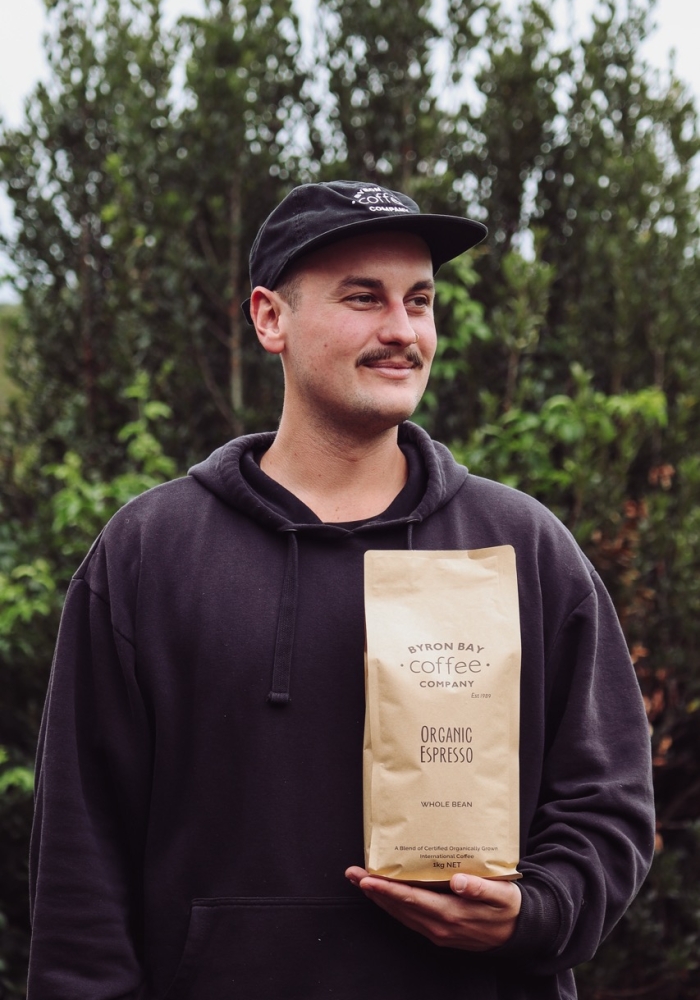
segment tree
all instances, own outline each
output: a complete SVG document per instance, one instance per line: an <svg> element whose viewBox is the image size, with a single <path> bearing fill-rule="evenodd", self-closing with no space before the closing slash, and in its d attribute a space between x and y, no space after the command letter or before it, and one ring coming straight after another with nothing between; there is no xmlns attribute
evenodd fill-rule
<svg viewBox="0 0 700 1000"><path fill-rule="evenodd" d="M15 390L0 414L0 743L0 834L3 850L0 945L6 988L19 995L27 942L22 858L29 819L28 776L63 589L89 539L120 502L146 486L189 464L234 433L270 427L279 411L282 373L258 348L239 311L247 288L245 252L264 217L295 182L351 175L406 190L426 208L486 219L492 236L472 257L444 267L438 278L440 342L431 385L417 418L476 471L525 489L553 508L574 532L613 593L638 673L653 729L660 849L648 887L581 980L582 997L602 999L643 989L651 1000L697 997L700 930L693 877L699 863L700 591L697 555L700 409L696 388L699 371L698 192L691 173L700 145L695 105L675 77L655 79L639 54L650 24L651 0L602 1L587 39L555 44L550 2L527 0L509 17L498 0L448 0L441 15L429 4L399 7L366 0L320 0L313 65L305 65L290 0L208 0L205 14L164 32L158 0L52 0L51 82L34 93L22 128L0 130L0 175L14 202L19 234L5 243L15 263L23 305L4 327ZM176 65L185 66L184 89L175 103L172 85Z"/></svg>
<svg viewBox="0 0 700 1000"><path fill-rule="evenodd" d="M113 441L127 414L115 401L141 368L152 376L153 386L175 413L168 446L185 464L251 421L271 418L282 386L252 348L240 308L247 279L246 253L260 218L285 192L292 163L303 166L304 128L313 104L301 97L306 75L297 67L299 41L290 3L208 3L207 18L184 21L174 36L163 33L159 0L108 0L98 7L83 0L58 0L53 6L55 36L50 51L52 88L39 87L30 103L26 127L5 132L0 150L0 177L8 183L21 236L8 247L18 272L26 325L14 351L13 372L33 401L49 461L59 456L66 441L75 441L91 464L117 472L123 455ZM188 56L183 108L176 112L171 101L172 76L178 53ZM256 406L244 407L243 382Z"/></svg>
<svg viewBox="0 0 700 1000"><path fill-rule="evenodd" d="M183 238L177 244L182 259L172 264L179 269L184 290L178 298L187 320L197 365L228 435L266 426L275 418L282 393L279 368L262 358L240 309L248 286L246 249L250 247L260 222L287 191L290 175L313 168L306 151L306 128L316 106L306 93L307 74L299 68L300 44L297 22L289 0L275 0L271 3L208 1L206 19L186 19L181 26L181 41L189 53L186 87L189 103L181 115L176 132L181 165L177 181L185 208Z"/></svg>
<svg viewBox="0 0 700 1000"><path fill-rule="evenodd" d="M398 188L417 197L422 177L433 175L427 198L435 202L440 196L434 183L436 165L446 166L441 158L442 126L446 120L438 111L435 96L429 92L432 81L430 68L431 48L438 38L436 26L429 20L427 5L381 7L361 0L327 0L321 5L326 33L326 71L331 101L329 124L332 130L334 152L333 174L361 178Z"/></svg>
<svg viewBox="0 0 700 1000"><path fill-rule="evenodd" d="M0 147L0 176L9 186L20 236L7 247L17 269L25 323L15 345L11 371L34 408L32 435L39 434L45 459L59 458L67 440L75 441L91 462L116 469L121 457L113 445L114 433L127 417L119 397L149 343L149 326L142 315L136 323L120 292L133 287L134 275L151 266L149 231L163 209L156 166L162 151L162 132L169 113L169 94L173 52L161 36L158 1L144 0L123 9L118 0L106 0L100 18L81 0L67 0L53 5L54 39L48 53L52 78L51 87L40 85L28 103L26 126L5 132ZM138 220L138 236L125 245L110 225L115 198L128 187L131 199L130 211Z"/></svg>

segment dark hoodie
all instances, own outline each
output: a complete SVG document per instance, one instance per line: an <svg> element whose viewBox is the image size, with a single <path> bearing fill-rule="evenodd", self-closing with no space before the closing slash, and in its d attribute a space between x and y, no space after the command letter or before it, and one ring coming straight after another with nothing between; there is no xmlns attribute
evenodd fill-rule
<svg viewBox="0 0 700 1000"><path fill-rule="evenodd" d="M344 526L323 525L301 502L262 474L254 460L269 444L273 435L253 435L230 442L180 480L150 491L122 508L103 532L73 580L64 611L41 733L31 879L34 929L28 1000L411 1000L551 1000L576 996L570 967L589 958L634 895L647 869L653 844L648 737L639 691L613 608L594 571L561 524L535 501L513 490L471 475L417 427L406 423L399 433L411 469L408 484L383 516ZM363 555L368 548L472 549L503 544L516 547L522 628L521 827L523 904L515 935L504 947L484 955L438 948L376 908L343 878L346 866L362 863Z"/></svg>

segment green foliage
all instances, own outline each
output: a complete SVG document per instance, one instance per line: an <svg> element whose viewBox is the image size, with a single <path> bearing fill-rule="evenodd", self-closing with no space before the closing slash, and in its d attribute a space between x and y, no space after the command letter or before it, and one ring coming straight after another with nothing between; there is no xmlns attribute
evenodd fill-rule
<svg viewBox="0 0 700 1000"><path fill-rule="evenodd" d="M19 310L17 306L0 304L0 415L6 412L10 400L17 395L18 388L9 377L6 371L6 361L13 336L13 332L19 315Z"/></svg>
<svg viewBox="0 0 700 1000"><path fill-rule="evenodd" d="M46 463L59 460L65 440L74 440L89 463L117 473L122 457L115 435L127 418L123 392L139 370L147 371L177 418L164 431L168 450L183 465L263 413L270 419L282 385L278 375L269 389L270 366L262 364L239 309L246 280L246 253L259 219L283 194L289 173L278 161L293 158L290 149L307 107L299 95L305 77L295 66L299 45L290 4L282 0L270 5L210 2L206 19L186 19L171 36L162 31L159 0L108 1L102 4L63 0L53 5L50 60L52 87L39 86L29 103L26 123L0 138L0 175L12 198L20 235L7 245L23 296L23 327L10 355L12 376L32 400L34 426ZM176 114L170 96L176 58L186 59L184 107ZM244 379L252 406L242 398Z"/></svg>
<svg viewBox="0 0 700 1000"><path fill-rule="evenodd" d="M245 321L239 305L247 296L247 254L260 222L288 190L290 176L319 169L298 138L307 131L317 106L306 91L307 75L299 66L300 44L297 21L290 0L274 0L266 5L251 0L208 0L206 18L184 18L177 37L188 55L186 79L187 104L173 128L176 151L175 172L168 188L179 191L181 229L172 245L171 269L179 276L170 320L171 326L187 324L184 331L198 380L208 390L205 412L217 416L220 436L264 428L276 417L281 397L281 371L257 349L257 340ZM189 409L187 436L192 447L192 413ZM173 240L172 228L165 238Z"/></svg>
<svg viewBox="0 0 700 1000"><path fill-rule="evenodd" d="M0 357L9 367L0 377L0 740L7 756L0 760L0 989L20 997L27 951L26 852L34 746L63 594L76 565L109 516L132 497L197 460L233 433L270 428L280 410L281 368L260 351L239 310L247 293L246 252L261 221L294 182L355 176L403 189L429 210L462 213L487 221L492 235L472 256L445 266L437 279L439 343L432 380L416 418L475 471L526 490L553 508L578 537L612 592L638 671L652 726L661 850L644 893L581 979L581 996L601 999L638 992L662 1000L700 996L695 959L700 928L697 893L700 733L700 507L700 471L698 189L692 175L700 145L696 108L677 78L655 79L639 54L650 25L651 0L602 1L582 43L555 41L550 0L524 0L511 16L498 0L447 0L446 5L395 5L365 0L320 0L312 54L304 56L291 0L207 0L204 14L164 31L159 0L51 0L50 83L37 86L19 129L0 128L0 175L13 203L17 235L2 241L14 264L22 307L0 308ZM184 90L172 88L177 66L184 70Z"/></svg>
<svg viewBox="0 0 700 1000"><path fill-rule="evenodd" d="M3 996L12 997L23 995L22 985L28 956L28 942L23 919L27 889L27 833L32 811L33 769L21 756L17 749L0 746L0 829L2 833L2 850L0 854L0 990Z"/></svg>
<svg viewBox="0 0 700 1000"><path fill-rule="evenodd" d="M83 459L73 451L66 452L61 463L44 467L43 472L64 485L51 497L50 509L52 514L51 527L54 539L63 555L80 556L110 517L127 502L146 490L173 477L176 470L175 462L164 454L152 428L156 422L169 419L172 415L170 408L160 401L148 399L149 381L143 372L134 384L126 390L125 397L138 400L139 416L120 430L116 438L125 445L130 469L108 481L101 480L98 474L86 475Z"/></svg>
<svg viewBox="0 0 700 1000"><path fill-rule="evenodd" d="M18 651L30 656L34 646L33 627L38 617L46 617L55 608L56 586L49 562L45 559L38 558L29 564L21 564L14 567L10 573L0 575L0 652L9 655Z"/></svg>
<svg viewBox="0 0 700 1000"><path fill-rule="evenodd" d="M6 768L4 767L10 759L10 755L5 747L0 746L0 797L6 795L10 789L15 789L21 793L28 794L32 792L34 787L34 779L33 770L27 767L17 766Z"/></svg>
<svg viewBox="0 0 700 1000"><path fill-rule="evenodd" d="M667 425L666 400L662 391L653 387L622 395L607 395L593 388L591 376L577 364L571 366L572 394L557 394L545 400L537 410L523 406L498 411L498 401L491 396L483 401L490 418L475 431L463 446L452 445L458 460L487 476L524 491L546 502L577 534L579 542L586 546L605 511L619 512L627 496L630 474L639 456L639 448L651 432Z"/></svg>
<svg viewBox="0 0 700 1000"><path fill-rule="evenodd" d="M83 459L74 451L67 451L61 462L43 467L39 474L61 483L38 513L39 519L32 533L20 533L13 554L14 564L10 570L0 573L0 654L11 659L21 653L30 656L36 645L36 633L40 619L53 617L60 609L65 585L78 557L82 556L108 519L128 501L148 489L174 476L176 469L175 463L165 455L154 433L154 423L171 418L171 409L161 402L148 399L149 385L147 377L143 374L124 394L137 402L138 416L122 428L116 437L126 445L130 469L108 481L101 478L98 470L86 473ZM37 548L44 548L49 555L38 555L27 561L17 561Z"/></svg>
<svg viewBox="0 0 700 1000"><path fill-rule="evenodd" d="M470 349L475 342L493 342L493 333L485 322L483 306L473 297L471 290L478 280L472 261L466 256L449 263L441 271L442 278L436 281L436 321L441 332L431 372L431 380L418 411L414 416L415 422L435 428L436 423L445 423L447 414L463 421L465 388L472 370L469 361ZM457 427L449 427L450 437L457 431Z"/></svg>
<svg viewBox="0 0 700 1000"><path fill-rule="evenodd" d="M427 4L376 6L363 0L325 0L319 5L326 24L328 56L324 68L327 72L332 105L327 128L331 129L333 160L327 155L320 157L334 176L349 176L395 186L419 199L423 205L457 200L446 175L447 162L444 155L446 117L440 114L435 93L431 90L432 78L430 67L432 51L440 32L429 17Z"/></svg>
<svg viewBox="0 0 700 1000"><path fill-rule="evenodd" d="M128 307L137 295L144 269L157 270L149 235L167 209L161 197L159 166L167 147L162 128L169 112L169 94L174 52L160 30L158 3L144 0L127 5L111 0L98 6L71 0L53 5L53 41L47 52L53 81L50 88L40 84L28 105L26 125L4 133L0 147L0 176L9 186L20 234L9 246L23 294L23 326L11 352L11 374L32 400L34 433L39 432L44 462L59 459L65 440L79 441L81 450L91 462L120 461L114 453L114 434L127 418L121 392L134 378L133 360L154 343L149 318ZM115 233L103 219L126 185L132 195L126 209L139 217L127 240L122 238L124 226L114 225ZM153 287L155 305L165 293ZM115 168L117 161L125 164L122 175ZM120 293L129 286L128 301Z"/></svg>

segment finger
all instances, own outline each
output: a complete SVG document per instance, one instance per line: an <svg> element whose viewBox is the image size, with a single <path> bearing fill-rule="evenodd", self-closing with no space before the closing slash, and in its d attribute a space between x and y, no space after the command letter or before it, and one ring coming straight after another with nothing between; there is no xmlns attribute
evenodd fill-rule
<svg viewBox="0 0 700 1000"><path fill-rule="evenodd" d="M462 900L451 894L418 889L408 886L390 887L372 884L377 880L363 880L362 889L376 905L409 928L426 937L437 945L477 951L484 950L491 944L491 933L487 930L489 922L495 919L496 910L468 900ZM481 917L485 915L489 919L485 922Z"/></svg>
<svg viewBox="0 0 700 1000"><path fill-rule="evenodd" d="M368 873L365 869L358 866L350 866L345 872L345 877L355 886L359 887L361 880L367 877Z"/></svg>
<svg viewBox="0 0 700 1000"><path fill-rule="evenodd" d="M489 880L475 876L468 876L464 874L459 874L452 877L450 884L451 891L456 895L465 900L469 900L500 909L512 911L515 907L515 913L519 912L522 897L519 889L515 883L508 881Z"/></svg>
<svg viewBox="0 0 700 1000"><path fill-rule="evenodd" d="M417 911L387 896L383 897L377 893L368 894L368 898L379 908L410 929L429 937L434 923L433 919L422 911Z"/></svg>
<svg viewBox="0 0 700 1000"><path fill-rule="evenodd" d="M416 889L407 883L378 876L372 876L364 869L357 866L351 866L346 870L345 875L351 883L361 889L369 897L377 902L381 899L389 900L400 906L418 906L429 912L438 912L443 908L435 904L434 897L440 895L443 899L447 898L444 893L438 894L430 890Z"/></svg>
<svg viewBox="0 0 700 1000"><path fill-rule="evenodd" d="M454 892L440 893L411 886L404 883L368 876L361 880L359 887L374 903L411 929L420 933L437 945L476 951L484 951L504 943L513 934L521 899L520 891L511 883L505 883L505 896L510 898L507 903L502 899L498 905L493 904L488 881L485 887L479 884L486 881L475 877L471 890L477 894L477 898L461 896ZM504 894L497 891L497 898ZM462 886L461 880L456 886Z"/></svg>
<svg viewBox="0 0 700 1000"><path fill-rule="evenodd" d="M413 911L421 914L421 917L443 919L445 913L451 910L456 912L464 905L451 894L417 887L404 882L369 876L362 879L358 887L377 903L385 908L389 905L404 912Z"/></svg>

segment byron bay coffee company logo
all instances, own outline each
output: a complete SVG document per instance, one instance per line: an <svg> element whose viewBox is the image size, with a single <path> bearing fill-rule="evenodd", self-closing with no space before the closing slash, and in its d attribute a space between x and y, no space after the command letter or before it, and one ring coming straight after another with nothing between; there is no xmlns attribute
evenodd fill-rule
<svg viewBox="0 0 700 1000"><path fill-rule="evenodd" d="M410 214L409 209L392 193L378 186L362 186L356 193L352 201L352 205L360 205L371 212Z"/></svg>
<svg viewBox="0 0 700 1000"><path fill-rule="evenodd" d="M400 664L401 668L414 677L417 684L422 688L473 689L476 681L488 679L488 670L490 666L489 657L485 647L477 642L466 641L418 642L406 647L408 654ZM489 698L490 694L483 693L471 696Z"/></svg>

